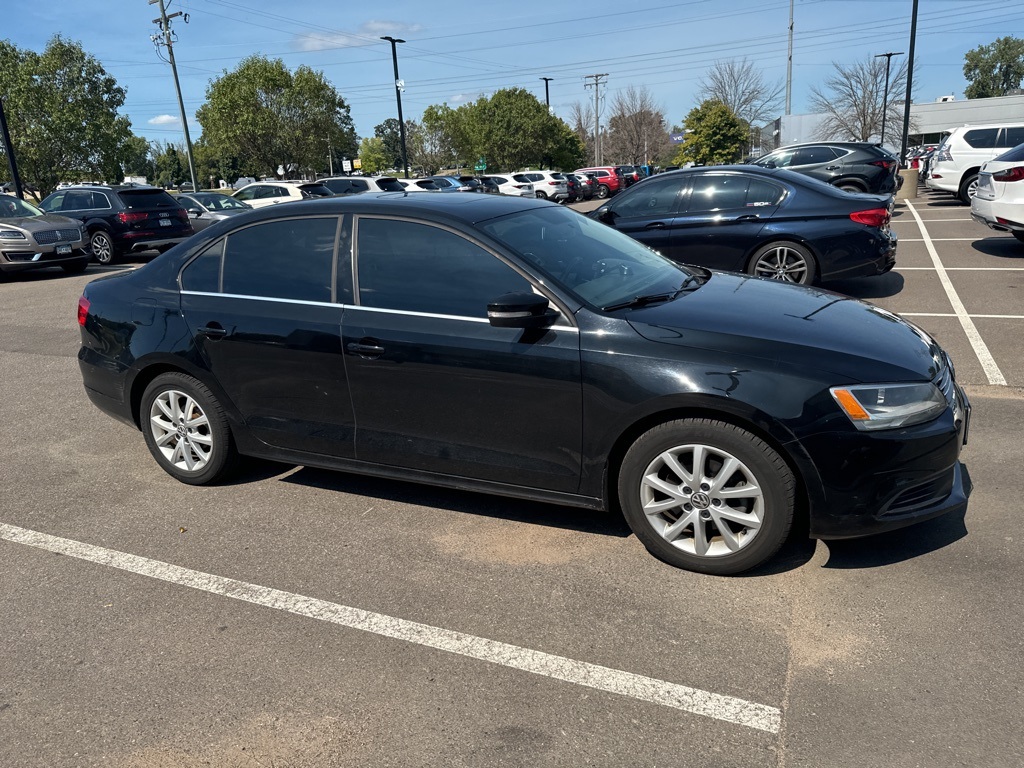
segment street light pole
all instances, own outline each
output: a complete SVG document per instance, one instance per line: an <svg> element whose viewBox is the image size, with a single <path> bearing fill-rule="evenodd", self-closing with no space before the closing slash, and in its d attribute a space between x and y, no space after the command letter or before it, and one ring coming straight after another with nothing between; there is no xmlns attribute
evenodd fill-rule
<svg viewBox="0 0 1024 768"><path fill-rule="evenodd" d="M875 58L886 57L886 69L883 102L883 108L880 143L884 147L886 125L888 108L888 100L891 57L898 55L903 55L903 52L888 52L876 55Z"/></svg>
<svg viewBox="0 0 1024 768"><path fill-rule="evenodd" d="M906 156L908 140L912 91L912 86L918 12L918 0L913 0L908 62L907 80L903 127L901 141L901 148L899 157L901 161Z"/></svg>
<svg viewBox="0 0 1024 768"><path fill-rule="evenodd" d="M549 77L541 77L540 79L545 80L545 95L546 105L550 113L549 85L549 82L555 78Z"/></svg>
<svg viewBox="0 0 1024 768"><path fill-rule="evenodd" d="M406 143L406 138L401 98L402 83L399 77L399 72L397 60L397 52L396 45L399 43L405 43L407 41L389 36L383 36L379 38L390 42L391 46L393 62L396 93L398 116L400 132L402 159L405 177L407 180L409 177L409 172Z"/></svg>

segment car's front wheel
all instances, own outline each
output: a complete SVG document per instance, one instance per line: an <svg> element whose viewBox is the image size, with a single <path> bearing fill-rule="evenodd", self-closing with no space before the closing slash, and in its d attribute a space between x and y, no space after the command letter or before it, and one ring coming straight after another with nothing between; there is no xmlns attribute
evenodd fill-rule
<svg viewBox="0 0 1024 768"><path fill-rule="evenodd" d="M758 437L735 425L711 419L683 419L662 424L643 434L628 450L619 473L618 496L626 519L634 533L654 555L675 566L704 573L730 575L754 568L772 557L788 537L794 517L795 477L779 453Z"/></svg>
<svg viewBox="0 0 1024 768"><path fill-rule="evenodd" d="M792 242L781 241L768 244L760 248L751 259L747 270L750 275L801 284L813 284L817 272L813 255L804 247Z"/></svg>
<svg viewBox="0 0 1024 768"><path fill-rule="evenodd" d="M598 186L597 195L598 199L604 199L608 198L610 194L610 188L606 185L602 184Z"/></svg>
<svg viewBox="0 0 1024 768"><path fill-rule="evenodd" d="M116 248L110 234L103 230L97 230L90 236L90 249L94 260L101 265L108 265L112 263L116 256Z"/></svg>
<svg viewBox="0 0 1024 768"><path fill-rule="evenodd" d="M224 412L216 398L202 382L183 373L169 372L156 377L145 390L141 403L140 421L148 448L162 469L181 482L193 485L205 485L216 481L230 469L237 455Z"/></svg>

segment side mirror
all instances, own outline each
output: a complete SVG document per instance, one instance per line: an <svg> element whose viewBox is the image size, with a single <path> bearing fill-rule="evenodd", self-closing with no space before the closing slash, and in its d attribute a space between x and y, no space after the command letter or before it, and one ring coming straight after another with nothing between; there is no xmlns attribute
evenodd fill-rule
<svg viewBox="0 0 1024 768"><path fill-rule="evenodd" d="M191 209L187 212L190 218L198 218L202 216L201 210Z"/></svg>
<svg viewBox="0 0 1024 768"><path fill-rule="evenodd" d="M596 217L597 219L605 223L610 224L614 222L616 215L608 206L604 206L597 210Z"/></svg>
<svg viewBox="0 0 1024 768"><path fill-rule="evenodd" d="M768 160L764 165L764 167L770 169L774 169L777 167L774 161Z"/></svg>
<svg viewBox="0 0 1024 768"><path fill-rule="evenodd" d="M543 328L552 325L558 313L551 309L547 298L531 292L517 292L503 295L490 302L487 307L487 314L490 325L496 327L519 328Z"/></svg>

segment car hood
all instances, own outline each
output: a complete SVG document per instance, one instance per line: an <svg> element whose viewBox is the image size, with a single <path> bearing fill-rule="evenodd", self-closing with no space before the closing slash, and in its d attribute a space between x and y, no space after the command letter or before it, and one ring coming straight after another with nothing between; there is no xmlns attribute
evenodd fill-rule
<svg viewBox="0 0 1024 768"><path fill-rule="evenodd" d="M897 382L935 378L942 366L942 350L926 332L885 309L837 293L735 274L715 272L704 285L667 303L630 310L626 318L637 332L651 341L721 351L771 360L781 366L798 366L836 374L851 381Z"/></svg>
<svg viewBox="0 0 1024 768"><path fill-rule="evenodd" d="M55 229L80 228L81 224L78 220L56 214L47 213L41 216L17 217L0 219L0 226L6 225L16 227L33 233Z"/></svg>

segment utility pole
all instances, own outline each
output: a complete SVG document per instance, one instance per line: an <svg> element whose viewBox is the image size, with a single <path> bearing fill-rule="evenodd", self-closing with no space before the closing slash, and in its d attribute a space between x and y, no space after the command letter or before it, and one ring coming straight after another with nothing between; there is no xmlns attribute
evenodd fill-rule
<svg viewBox="0 0 1024 768"><path fill-rule="evenodd" d="M609 73L601 73L584 76L585 80L593 79L593 83L585 83L585 88L594 87L594 115L595 125L594 142L595 166L601 166L603 158L601 150L600 121L599 116L599 93L602 82L602 78L607 78Z"/></svg>
<svg viewBox="0 0 1024 768"><path fill-rule="evenodd" d="M188 24L188 15L178 12L168 15L165 6L165 0L147 0L150 5L159 4L161 17L152 21L159 26L160 32L151 37L156 47L162 45L166 46L174 80L186 145L192 188L193 193L199 191L193 155L193 150L177 72L173 49L173 37L170 26L170 19L181 16L184 22Z"/></svg>
<svg viewBox="0 0 1024 768"><path fill-rule="evenodd" d="M913 0L908 60L908 66L904 118L899 158L901 162L906 155L908 142L912 89L913 72L918 12L918 0Z"/></svg>
<svg viewBox="0 0 1024 768"><path fill-rule="evenodd" d="M793 48L794 14L794 0L790 0L789 11L788 42L787 74L786 85L786 97L785 114L790 116L792 105L792 70Z"/></svg>
<svg viewBox="0 0 1024 768"><path fill-rule="evenodd" d="M876 55L875 58L886 57L886 69L883 102L883 109L880 140L880 144L884 146L888 106L888 99L891 58L896 55L903 55L903 52L888 52Z"/></svg>
<svg viewBox="0 0 1024 768"><path fill-rule="evenodd" d="M399 78L399 72L397 60L397 51L396 44L403 43L407 41L389 36L384 36L379 38L390 42L392 53L395 83L402 156L405 178L409 179L409 172L406 143L406 138L404 122L402 110L401 93L404 87L404 83Z"/></svg>
<svg viewBox="0 0 1024 768"><path fill-rule="evenodd" d="M545 95L546 105L550 114L549 84L549 82L555 78L548 77L541 77L542 80L545 81Z"/></svg>

